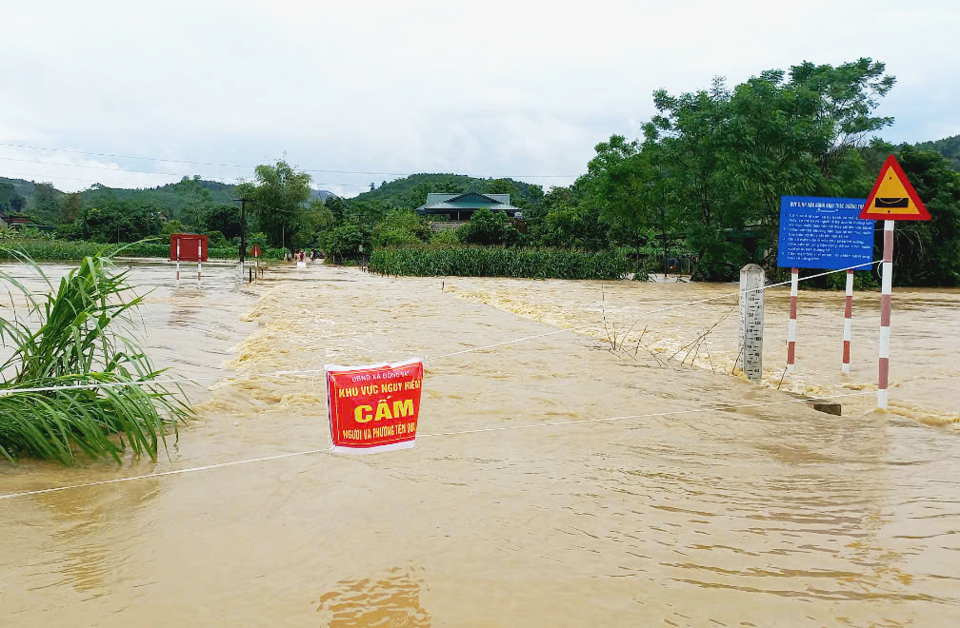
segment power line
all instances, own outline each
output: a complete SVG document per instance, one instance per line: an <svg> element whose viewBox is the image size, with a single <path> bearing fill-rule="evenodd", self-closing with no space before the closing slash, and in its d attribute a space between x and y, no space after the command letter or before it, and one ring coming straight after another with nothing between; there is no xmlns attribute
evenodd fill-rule
<svg viewBox="0 0 960 628"><path fill-rule="evenodd" d="M62 152L104 157L184 164L213 167L221 167L253 169L257 166L235 164L179 160L157 157L137 156L59 148L41 147L21 144L5 143L0 143L2 147L44 151ZM404 172L366 171L357 171L311 168L299 168L300 171L339 174L377 175L390 176L409 176L422 173ZM528 174L521 175L487 175L493 178L535 179L540 178L575 178L581 175L557 174L544 174L540 175ZM130 169L129 172L148 172ZM2 158L17 161L25 161L9 158ZM61 165L70 166L70 164L54 164L50 165ZM49 162L30 162L34 163L51 163ZM111 171L115 168L103 168ZM474 178L487 178L480 176Z"/></svg>
<svg viewBox="0 0 960 628"><path fill-rule="evenodd" d="M73 177L55 174L21 173L17 172L5 171L0 177L13 178L26 178L34 182L41 182L45 180L61 179L88 182L94 179L90 177ZM237 177L231 181L228 177L209 175L204 180L217 182L227 185L234 185L240 182L250 181L251 177ZM191 175L183 173L162 173L142 171L107 169L118 173L133 172L168 177L182 177ZM313 182L313 185L322 186L332 186L362 188L366 188L367 184L331 182ZM68 165L66 164L51 164L46 165Z"/></svg>

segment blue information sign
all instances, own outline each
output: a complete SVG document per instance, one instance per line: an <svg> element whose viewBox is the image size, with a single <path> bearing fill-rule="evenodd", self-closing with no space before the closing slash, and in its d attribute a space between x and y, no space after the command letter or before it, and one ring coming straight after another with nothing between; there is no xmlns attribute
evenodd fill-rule
<svg viewBox="0 0 960 628"><path fill-rule="evenodd" d="M865 203L864 199L851 199L784 196L781 201L778 259L778 266L835 270L873 261L874 221L857 218Z"/></svg>

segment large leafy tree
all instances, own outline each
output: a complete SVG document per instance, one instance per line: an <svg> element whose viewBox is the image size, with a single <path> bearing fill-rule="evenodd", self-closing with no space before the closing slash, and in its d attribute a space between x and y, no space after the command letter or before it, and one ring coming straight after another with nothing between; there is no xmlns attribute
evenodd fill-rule
<svg viewBox="0 0 960 628"><path fill-rule="evenodd" d="M77 218L81 211L83 203L82 193L76 192L67 194L61 207L60 224L66 224L73 223Z"/></svg>
<svg viewBox="0 0 960 628"><path fill-rule="evenodd" d="M253 212L259 230L266 234L272 246L285 247L295 238L297 231L303 227L305 220L305 205L310 195L310 186L311 176L307 173L297 171L284 160L279 160L274 164L258 165L255 170L255 183L242 183L239 190L242 195L253 200Z"/></svg>
<svg viewBox="0 0 960 628"><path fill-rule="evenodd" d="M672 96L662 89L654 92L654 102L659 114L653 118L651 129L660 143L664 158L669 164L669 182L674 191L673 201L680 210L680 218L690 246L696 251L698 262L696 274L705 280L732 277L745 259L743 247L726 237L728 229L743 226L746 216L732 201L734 182L728 170L725 155L727 126L729 122L731 93L720 78L714 80L712 89Z"/></svg>
<svg viewBox="0 0 960 628"><path fill-rule="evenodd" d="M162 226L158 212L152 208L139 205L132 201L110 201L98 207L84 208L77 219L78 228L73 233L83 239L101 242L131 242L159 234Z"/></svg>
<svg viewBox="0 0 960 628"><path fill-rule="evenodd" d="M241 215L240 210L237 206L225 205L217 205L207 210L202 216L203 227L207 231L219 231L227 239L232 239L240 236L242 227Z"/></svg>
<svg viewBox="0 0 960 628"><path fill-rule="evenodd" d="M581 180L580 184L587 192L587 206L597 212L600 219L610 227L609 235L614 241L634 246L639 260L640 248L647 240L655 223L653 209L658 198L655 193L656 175L647 156L641 152L640 141L627 141L623 136L614 135L606 142L602 142L595 147L596 155L588 164L588 172Z"/></svg>
<svg viewBox="0 0 960 628"><path fill-rule="evenodd" d="M52 183L34 183L34 192L33 213L45 223L51 223L56 221L60 217L63 198L63 193L56 189Z"/></svg>
<svg viewBox="0 0 960 628"><path fill-rule="evenodd" d="M12 183L0 182L0 211L18 212L22 210L25 204L25 198L16 191L15 187Z"/></svg>
<svg viewBox="0 0 960 628"><path fill-rule="evenodd" d="M506 245L511 246L519 243L521 236L504 212L496 212L483 208L476 211L471 217L470 221L458 229L458 235L462 243L482 245Z"/></svg>
<svg viewBox="0 0 960 628"><path fill-rule="evenodd" d="M844 160L867 142L873 133L892 124L894 118L876 116L875 111L881 98L892 89L896 81L895 77L885 74L885 64L865 57L835 67L829 64L819 65L807 62L791 67L789 87L794 90L798 99L811 100L814 111L807 121L815 129L810 132L825 135L829 141L811 154L825 178L829 180L835 176Z"/></svg>
<svg viewBox="0 0 960 628"><path fill-rule="evenodd" d="M376 226L373 231L373 244L378 247L395 246L402 246L422 243L429 240L431 234L429 226L424 220L413 211L401 209L396 209L389 212Z"/></svg>
<svg viewBox="0 0 960 628"><path fill-rule="evenodd" d="M960 286L960 173L951 168L949 161L937 152L918 149L905 144L893 151L918 195L931 215L931 220L927 222L899 221L895 227L894 268L894 281L897 285ZM882 253L882 235L877 235L875 260Z"/></svg>

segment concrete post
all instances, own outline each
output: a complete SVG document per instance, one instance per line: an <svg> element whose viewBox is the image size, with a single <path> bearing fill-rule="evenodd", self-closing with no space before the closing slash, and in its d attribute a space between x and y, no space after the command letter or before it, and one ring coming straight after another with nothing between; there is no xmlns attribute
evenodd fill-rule
<svg viewBox="0 0 960 628"><path fill-rule="evenodd" d="M737 365L751 381L760 382L762 377L762 351L763 337L765 272L759 265L749 264L741 269L739 301L739 355Z"/></svg>

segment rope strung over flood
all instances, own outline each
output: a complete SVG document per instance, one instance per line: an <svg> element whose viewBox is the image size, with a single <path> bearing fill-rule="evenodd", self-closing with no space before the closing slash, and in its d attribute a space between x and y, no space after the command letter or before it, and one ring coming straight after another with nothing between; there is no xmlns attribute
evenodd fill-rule
<svg viewBox="0 0 960 628"><path fill-rule="evenodd" d="M556 421L515 425L498 426L459 431L428 434L418 434L418 438L425 438L474 434L499 431L553 427L572 426L581 424L604 423L709 412L715 412L749 408L764 407L794 403L806 403L805 399L790 399L782 401L762 402L747 404L732 404L696 409L580 420ZM324 448L271 455L187 468L113 479L0 495L0 500L53 493L62 491L183 474L296 457L318 454L331 454L330 448ZM873 394L873 390L830 396L822 399L838 399Z"/></svg>
<svg viewBox="0 0 960 628"><path fill-rule="evenodd" d="M0 397L16 393L39 392L78 389L87 389L168 383L177 384L195 384L200 381L220 381L224 377L208 377L206 378L171 378L163 380L141 380L126 382L112 382L29 388L12 388L0 390ZM425 363L459 355L495 348L564 333L575 333L591 329L591 327L579 327L577 328L561 329L490 344L426 358ZM638 314L637 318L672 310L769 289L788 285L792 282L788 280L755 288L655 309ZM315 376L326 371L323 369L304 369L302 370L287 370L253 374L250 376L269 378L308 375ZM881 259L844 268L823 272L801 278L801 282L833 274L881 264Z"/></svg>

